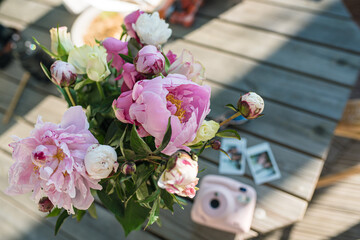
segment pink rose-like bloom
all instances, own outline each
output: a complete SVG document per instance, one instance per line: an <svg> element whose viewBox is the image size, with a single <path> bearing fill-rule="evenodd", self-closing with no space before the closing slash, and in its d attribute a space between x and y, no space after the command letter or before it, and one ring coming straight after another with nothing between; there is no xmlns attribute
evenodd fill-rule
<svg viewBox="0 0 360 240"><path fill-rule="evenodd" d="M163 71L163 70L165 66L165 59L161 52L154 46L152 45L147 45L140 50L135 58L135 66L137 71L144 74L148 74L155 75Z"/></svg>
<svg viewBox="0 0 360 240"><path fill-rule="evenodd" d="M121 92L124 92L132 89L135 83L140 80L145 79L145 76L138 72L136 70L134 65L130 63L125 63L123 66L123 72L121 76L114 80L118 80L122 78L124 80L121 88Z"/></svg>
<svg viewBox="0 0 360 240"><path fill-rule="evenodd" d="M174 63L176 60L177 56L178 55L174 54L170 49L167 54L166 55L166 56L169 60L170 64Z"/></svg>
<svg viewBox="0 0 360 240"><path fill-rule="evenodd" d="M183 51L179 58L177 58L175 62L170 65L168 72L170 74L180 74L184 75L189 79L201 85L205 79L205 69L201 63L195 60L193 56L190 51L186 50L183 50Z"/></svg>
<svg viewBox="0 0 360 240"><path fill-rule="evenodd" d="M128 53L127 42L122 42L122 41L112 37L108 37L103 41L103 45L107 52L107 60L109 63L112 59L113 60L111 66L117 69L117 71L120 71L123 66L125 62L118 54L122 54L127 55Z"/></svg>
<svg viewBox="0 0 360 240"><path fill-rule="evenodd" d="M140 42L139 38L134 30L132 25L135 24L140 15L144 13L143 11L138 10L136 11L135 11L126 16L124 20L124 24L126 28L127 32L130 37L134 38L139 42Z"/></svg>
<svg viewBox="0 0 360 240"><path fill-rule="evenodd" d="M87 175L84 164L84 159L86 151L89 146L98 142L88 129L89 125L86 118L85 114L80 106L76 106L68 109L64 114L60 124L56 124L48 122L43 122L39 116L35 128L27 138L19 139L9 145L13 148L13 158L16 162L10 167L9 174L9 187L5 190L8 195L22 194L33 191L32 197L37 202L45 196L57 207L66 209L69 213L74 213L73 207L84 210L89 208L94 199L89 188L101 190L98 180L92 179Z"/></svg>
<svg viewBox="0 0 360 240"><path fill-rule="evenodd" d="M177 74L171 74L164 78L158 77L151 80L142 80L137 82L132 90L122 93L113 103L113 107L117 118L124 123L136 123L139 127L139 135L143 137L149 135L154 136L156 146L160 146L167 128L169 116L171 119L172 135L169 143L166 148L162 151L165 154L170 155L180 149L188 150L189 152L190 148L184 145L193 141L199 128L209 111L211 90L209 86L201 86L187 79L185 76Z"/></svg>
<svg viewBox="0 0 360 240"><path fill-rule="evenodd" d="M187 153L183 152L175 153L175 165L171 169L167 169L163 172L158 181L158 186L161 188L166 189L169 193L176 194L180 196L193 198L196 193L196 186L198 182L199 178L197 178L198 170L198 162L193 160Z"/></svg>

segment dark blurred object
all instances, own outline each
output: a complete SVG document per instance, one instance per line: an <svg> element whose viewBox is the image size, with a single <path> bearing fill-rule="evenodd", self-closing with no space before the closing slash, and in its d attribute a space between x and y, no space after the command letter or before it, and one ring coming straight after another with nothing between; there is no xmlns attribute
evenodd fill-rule
<svg viewBox="0 0 360 240"><path fill-rule="evenodd" d="M347 9L351 15L354 21L360 26L360 1L358 0L343 0L343 2Z"/></svg>
<svg viewBox="0 0 360 240"><path fill-rule="evenodd" d="M43 82L50 83L50 82L45 75L42 70L40 66L40 61L49 69L54 60L47 54L38 46L33 42L33 40L25 35L20 35L16 42L15 41L14 53L21 63L24 69L30 73L34 78Z"/></svg>
<svg viewBox="0 0 360 240"><path fill-rule="evenodd" d="M7 66L11 61L13 57L12 53L13 45L13 38L18 32L17 30L12 28L8 28L0 24L0 68L3 68Z"/></svg>
<svg viewBox="0 0 360 240"><path fill-rule="evenodd" d="M179 0L175 2L175 0L167 0L159 11L160 17L164 18L170 15L169 22L175 24L180 24L186 27L190 27L193 23L195 19L195 16L203 2L203 0ZM170 8L174 7L175 5L175 11L171 13L170 13L172 9Z"/></svg>

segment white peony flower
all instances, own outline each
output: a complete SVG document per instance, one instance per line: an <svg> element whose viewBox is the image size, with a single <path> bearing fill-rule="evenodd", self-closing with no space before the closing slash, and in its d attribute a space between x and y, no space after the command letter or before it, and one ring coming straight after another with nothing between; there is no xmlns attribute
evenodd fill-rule
<svg viewBox="0 0 360 240"><path fill-rule="evenodd" d="M211 139L214 138L220 127L219 123L216 122L212 120L208 121L204 120L202 124L198 130L195 139L190 143L186 145L190 146L193 145L201 141L206 141Z"/></svg>
<svg viewBox="0 0 360 240"><path fill-rule="evenodd" d="M87 150L84 161L86 170L90 178L97 179L102 179L108 177L113 170L116 172L118 167L117 159L117 155L115 151L112 147L107 145L93 144Z"/></svg>
<svg viewBox="0 0 360 240"><path fill-rule="evenodd" d="M253 119L259 117L259 116L263 111L264 107L264 103L263 99L259 95L254 92L249 92L239 98L238 104L238 108L244 117L248 119Z"/></svg>
<svg viewBox="0 0 360 240"><path fill-rule="evenodd" d="M59 40L65 52L65 54L68 54L71 49L73 48L73 44L71 40L70 33L67 32L67 27L63 26L62 27L56 28L52 28L50 29L51 45L51 51L55 54L57 55L58 54L58 50Z"/></svg>
<svg viewBox="0 0 360 240"><path fill-rule="evenodd" d="M140 39L140 42L144 44L157 46L166 43L172 33L172 31L167 23L162 19L160 19L158 11L153 13L154 14L149 14L145 13L140 15L137 20L132 26L135 31Z"/></svg>
<svg viewBox="0 0 360 240"><path fill-rule="evenodd" d="M205 74L205 69L203 65L198 61L196 61L190 51L186 50L183 50L183 51L179 58L175 59L177 60L171 64L168 71L169 74L181 74L186 76L187 78L200 85L202 85L204 80L206 79Z"/></svg>
<svg viewBox="0 0 360 240"><path fill-rule="evenodd" d="M78 74L87 74L89 78L94 81L101 81L105 79L110 73L106 59L107 55L105 47L99 46L93 46L93 47L86 45L81 46L73 48L69 53L68 62L74 66Z"/></svg>

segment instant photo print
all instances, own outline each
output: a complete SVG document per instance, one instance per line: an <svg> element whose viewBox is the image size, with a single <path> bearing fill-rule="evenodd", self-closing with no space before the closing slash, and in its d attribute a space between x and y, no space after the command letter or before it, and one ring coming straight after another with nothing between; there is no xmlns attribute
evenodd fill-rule
<svg viewBox="0 0 360 240"><path fill-rule="evenodd" d="M238 175L242 175L245 173L246 157L246 139L236 140L238 139L223 138L225 139L222 139L221 147L226 153L227 151L228 156L224 153L221 152L220 154L219 173L224 174Z"/></svg>
<svg viewBox="0 0 360 240"><path fill-rule="evenodd" d="M251 147L247 149L247 161L251 172L253 177L256 184L260 184L271 181L277 179L281 177L280 171L278 167L273 154L270 147L269 143L264 143Z"/></svg>

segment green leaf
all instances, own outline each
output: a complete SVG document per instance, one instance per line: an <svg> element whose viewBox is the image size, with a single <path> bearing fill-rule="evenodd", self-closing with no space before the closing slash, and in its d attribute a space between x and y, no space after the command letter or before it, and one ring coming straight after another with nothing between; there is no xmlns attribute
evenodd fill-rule
<svg viewBox="0 0 360 240"><path fill-rule="evenodd" d="M169 68L171 64L168 58L165 54L166 53L162 53L165 59L165 72L168 73Z"/></svg>
<svg viewBox="0 0 360 240"><path fill-rule="evenodd" d="M57 235L58 231L59 231L64 221L68 216L69 218L69 215L65 209L58 218L55 226L55 235Z"/></svg>
<svg viewBox="0 0 360 240"><path fill-rule="evenodd" d="M209 140L205 142L204 142L202 146L197 154L199 157L201 154L205 149L209 141Z"/></svg>
<svg viewBox="0 0 360 240"><path fill-rule="evenodd" d="M77 209L76 211L75 209L76 214L76 218L77 222L80 222L83 217L86 213L86 211L85 210L81 210Z"/></svg>
<svg viewBox="0 0 360 240"><path fill-rule="evenodd" d="M174 211L173 208L174 200L172 195L165 190L163 189L161 189L161 197L166 207L172 212Z"/></svg>
<svg viewBox="0 0 360 240"><path fill-rule="evenodd" d="M41 62L40 61L40 65L43 71L47 78L53 82L50 71L49 71L45 65Z"/></svg>
<svg viewBox="0 0 360 240"><path fill-rule="evenodd" d="M138 203L134 200L130 200L132 201L129 201L123 215L116 215L116 219L120 222L123 227L126 236L132 231L140 228L146 220L149 214L150 210L150 209L143 207Z"/></svg>
<svg viewBox="0 0 360 240"><path fill-rule="evenodd" d="M50 217L54 217L58 216L61 212L62 209L60 208L55 207L46 217L46 218Z"/></svg>
<svg viewBox="0 0 360 240"><path fill-rule="evenodd" d="M149 197L149 194L146 182L142 183L138 189L136 191L136 196L138 200L142 200L146 198L148 195Z"/></svg>
<svg viewBox="0 0 360 240"><path fill-rule="evenodd" d="M159 217L160 209L159 207L160 203L160 198L157 198L155 202L154 200L154 203L150 212L149 220L145 228L145 229L150 225L151 225L155 222L156 222Z"/></svg>
<svg viewBox="0 0 360 240"><path fill-rule="evenodd" d="M158 154L163 150L165 149L169 142L170 142L172 133L171 122L171 117L169 117L168 122L167 130L166 131L163 139L161 144L160 145L154 152L154 154Z"/></svg>
<svg viewBox="0 0 360 240"><path fill-rule="evenodd" d="M124 149L125 151L124 145L124 141L127 129L127 125L119 141L120 150L123 156L125 157L125 153Z"/></svg>
<svg viewBox="0 0 360 240"><path fill-rule="evenodd" d="M237 131L232 129L228 129L217 133L216 136L219 137L230 138L234 138L240 140L241 140L241 138Z"/></svg>
<svg viewBox="0 0 360 240"><path fill-rule="evenodd" d="M138 134L135 124L134 124L131 132L130 139L130 145L132 149L135 153L142 154L149 154L152 152L150 148L145 142Z"/></svg>
<svg viewBox="0 0 360 240"><path fill-rule="evenodd" d="M122 135L124 130L124 127L116 118L109 126L105 136L105 144L115 147L119 145L120 144L116 141L121 138Z"/></svg>
<svg viewBox="0 0 360 240"><path fill-rule="evenodd" d="M94 203L94 201L88 209L88 211L91 217L95 219L97 219L97 215L96 208Z"/></svg>
<svg viewBox="0 0 360 240"><path fill-rule="evenodd" d="M226 107L236 112L238 112L238 110L235 106L231 104L227 104Z"/></svg>
<svg viewBox="0 0 360 240"><path fill-rule="evenodd" d="M85 86L89 84L93 83L95 82L89 79L85 79L87 80L83 80L76 84L74 88L75 91L77 91L81 89Z"/></svg>
<svg viewBox="0 0 360 240"><path fill-rule="evenodd" d="M64 89L63 89L57 85L56 86L57 88L64 97L64 98L68 104L68 107L71 107L72 105L72 104L67 94Z"/></svg>
<svg viewBox="0 0 360 240"><path fill-rule="evenodd" d="M218 150L221 151L223 153L231 160L231 158L225 150L221 149Z"/></svg>
<svg viewBox="0 0 360 240"><path fill-rule="evenodd" d="M119 55L124 61L129 63L133 63L133 58L123 54L119 54Z"/></svg>
<svg viewBox="0 0 360 240"><path fill-rule="evenodd" d="M38 40L34 37L32 37L35 43L41 48L43 48L41 49L51 57L58 59L58 56L54 54L44 46L38 42Z"/></svg>
<svg viewBox="0 0 360 240"><path fill-rule="evenodd" d="M119 215L123 215L124 212L123 205L121 205L121 203L120 198L119 200L116 194L107 195L106 190L105 190L107 185L105 183L105 185L101 191L97 191L97 194L99 198L106 208L116 215L115 216Z"/></svg>
<svg viewBox="0 0 360 240"><path fill-rule="evenodd" d="M66 51L62 44L61 45L59 30L59 25L57 28L58 44L57 53L58 51L58 56L62 58L62 57L66 55ZM65 57L64 61L68 60L67 59L67 57Z"/></svg>
<svg viewBox="0 0 360 240"><path fill-rule="evenodd" d="M149 196L142 200L139 200L138 202L143 204L144 203L149 203L154 201L159 195L161 191L159 188L156 191L152 192L153 193L149 195Z"/></svg>
<svg viewBox="0 0 360 240"><path fill-rule="evenodd" d="M136 155L135 152L129 149L124 149L124 155L126 160L132 160L136 159Z"/></svg>

